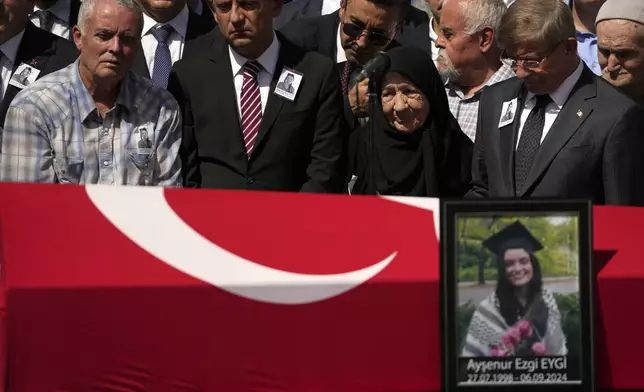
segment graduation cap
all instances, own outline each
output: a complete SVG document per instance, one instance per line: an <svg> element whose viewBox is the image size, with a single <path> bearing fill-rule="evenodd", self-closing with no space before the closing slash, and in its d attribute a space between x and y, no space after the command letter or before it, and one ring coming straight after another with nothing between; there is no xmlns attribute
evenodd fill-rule
<svg viewBox="0 0 644 392"><path fill-rule="evenodd" d="M523 249L530 253L534 253L544 248L543 245L539 242L523 224L518 221L512 223L490 237L481 244L492 251L494 254L501 255L508 249Z"/></svg>

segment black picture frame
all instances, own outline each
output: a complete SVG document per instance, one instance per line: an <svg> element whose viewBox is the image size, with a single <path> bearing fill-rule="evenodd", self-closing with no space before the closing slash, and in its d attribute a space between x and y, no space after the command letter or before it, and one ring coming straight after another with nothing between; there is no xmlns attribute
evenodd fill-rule
<svg viewBox="0 0 644 392"><path fill-rule="evenodd" d="M549 392L566 391L575 392L595 390L594 364L594 288L595 280L593 264L592 231L592 204L588 200L497 200L488 199L484 200L441 200L440 253L441 331L442 335L442 390L448 392L487 392L499 390L519 390L527 392L548 390ZM535 376L528 377L521 375L518 382L516 372L512 379L507 376L502 382L490 382L484 381L462 382L465 372L473 371L474 366L462 371L459 359L463 362L459 341L463 339L458 324L458 263L457 256L459 236L457 219L464 216L477 217L503 216L508 217L542 216L563 214L576 215L578 231L578 282L581 324L578 360L580 375L580 383L563 382L559 379L549 378L553 375L545 372L543 378ZM506 358L479 357L478 361L499 361ZM494 377L502 377L495 373Z"/></svg>

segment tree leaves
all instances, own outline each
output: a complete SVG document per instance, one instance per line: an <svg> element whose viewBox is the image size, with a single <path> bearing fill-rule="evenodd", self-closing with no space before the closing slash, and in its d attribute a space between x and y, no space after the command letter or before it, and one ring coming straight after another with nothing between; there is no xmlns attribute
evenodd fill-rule
<svg viewBox="0 0 644 392"><path fill-rule="evenodd" d="M539 259L543 277L577 276L578 263L578 220L576 216L524 216L518 218L545 247L536 254ZM457 258L460 282L469 281L474 282L479 281L479 268L483 266L483 276L486 281L496 280L497 271L495 256L481 245L483 241L509 224L517 220L517 216L491 216L487 217L473 216L463 216L457 218L457 229L458 237Z"/></svg>

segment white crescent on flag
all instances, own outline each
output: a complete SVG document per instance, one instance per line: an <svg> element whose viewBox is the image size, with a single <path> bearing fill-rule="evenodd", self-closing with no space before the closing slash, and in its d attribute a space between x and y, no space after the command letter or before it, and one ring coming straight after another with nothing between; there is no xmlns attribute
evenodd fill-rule
<svg viewBox="0 0 644 392"><path fill-rule="evenodd" d="M268 303L296 305L321 301L344 293L372 278L390 264L397 254L396 250L384 259L366 268L339 274L329 274L321 275L294 273L268 267L243 258L222 248L204 237L183 221L169 205L164 195L164 187L131 187L87 185L86 191L90 199L96 207L115 227L136 244L163 262L188 275L239 296L249 299Z"/></svg>

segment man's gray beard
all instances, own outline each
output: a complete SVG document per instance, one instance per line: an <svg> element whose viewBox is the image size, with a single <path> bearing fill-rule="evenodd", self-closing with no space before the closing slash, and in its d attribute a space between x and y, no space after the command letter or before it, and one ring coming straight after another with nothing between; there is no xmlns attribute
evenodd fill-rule
<svg viewBox="0 0 644 392"><path fill-rule="evenodd" d="M458 80L460 75L453 69L449 67L447 67L440 70L439 69L439 73L444 84L448 82L449 81L454 82Z"/></svg>

